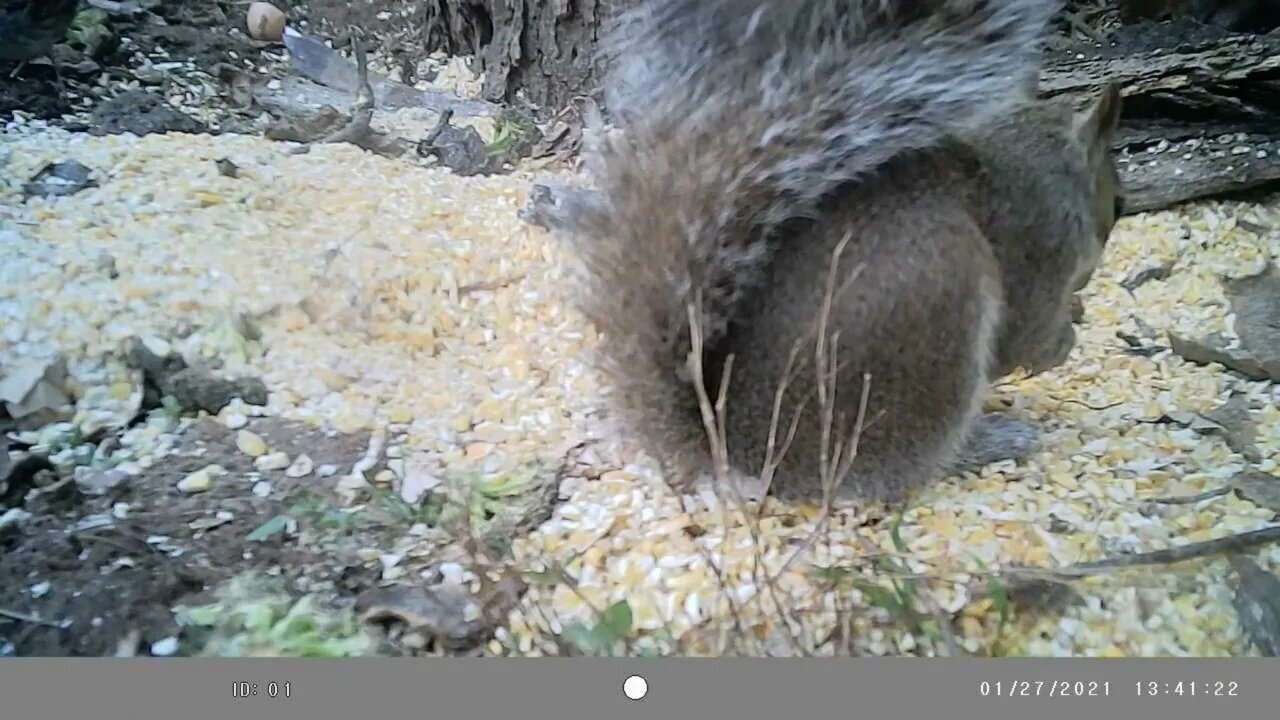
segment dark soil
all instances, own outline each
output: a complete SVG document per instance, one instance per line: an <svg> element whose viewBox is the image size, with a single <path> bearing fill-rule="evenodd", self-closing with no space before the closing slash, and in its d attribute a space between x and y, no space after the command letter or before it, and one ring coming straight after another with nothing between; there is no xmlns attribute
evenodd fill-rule
<svg viewBox="0 0 1280 720"><path fill-rule="evenodd" d="M154 132L202 132L204 126L166 104L162 109L137 97L145 91L126 91L127 98L111 101L122 85L136 79L133 73L137 54L173 61L187 60L214 76L219 65L234 64L242 68L245 60L258 65L263 49L273 47L270 43L259 43L231 30L243 26L244 3L225 0L164 0L147 16L110 16L106 22L113 39L91 52L67 42L54 48L58 73L47 62L29 65L16 77L9 77L13 66L0 66L0 117L6 117L18 109L36 118L102 134L132 132L139 135ZM92 119L63 119L66 114L91 112ZM228 103L229 121L238 113L233 103ZM81 99L90 99L87 108Z"/></svg>
<svg viewBox="0 0 1280 720"><path fill-rule="evenodd" d="M0 63L0 116L6 119L11 116L14 110L23 110L38 119L50 119L57 118L74 110L74 104L70 98L60 92L52 69L47 66L31 65L26 68L16 77L10 77L11 70Z"/></svg>
<svg viewBox="0 0 1280 720"><path fill-rule="evenodd" d="M208 132L207 126L163 102L157 95L138 90L130 91L104 101L95 108L87 131L93 135L104 135L130 133L140 136L152 133L178 132L194 134Z"/></svg>
<svg viewBox="0 0 1280 720"><path fill-rule="evenodd" d="M188 61L219 80L226 102L225 115L216 128L221 131L243 129L262 109L244 106L231 84L247 75L259 81L264 80L245 65L261 66L264 50L282 50L279 44L253 41L243 33L246 3L235 0L163 0L147 15L109 17L106 23L112 38L93 52L69 41L54 48L58 72L47 61L31 64L15 77L9 77L14 66L0 63L0 117L8 118L16 109L41 120L99 134L210 131L201 124L164 103L161 108L140 98L156 89L127 91L124 97L113 99L119 87L134 80L138 54L170 61ZM414 5L406 0L388 0L378 3L352 3L329 0L274 0L294 24L326 33L343 33L353 26L377 38L412 35L415 20L402 16L399 10ZM394 12L386 19L378 17L387 8ZM63 117L78 112L79 118ZM90 98L88 107L81 99Z"/></svg>
<svg viewBox="0 0 1280 720"><path fill-rule="evenodd" d="M186 431L179 452L105 497L83 497L71 483L61 492L26 503L32 517L0 541L0 649L19 656L112 656L123 639L136 633L142 655L153 642L170 636L183 637L171 611L176 604L198 604L219 583L242 571L266 571L294 582L304 576L311 585L328 582L336 600L356 594L376 581L377 571L352 558L333 557L324 544L277 536L259 543L246 537L272 517L288 513L303 527L309 520L296 509L299 497L321 498L334 481L314 476L289 480L282 471L255 473L251 459L235 449L235 434L213 420L203 420ZM332 436L309 427L263 418L249 425L273 449L295 454L305 451L318 466L334 463L343 473L365 454L368 435ZM175 488L182 477L213 462L227 469L208 492L187 495ZM260 498L251 491L258 478L273 484L269 498ZM112 506L124 502L130 507L123 521L112 517ZM231 519L219 525L216 517L219 512L231 513Z"/></svg>

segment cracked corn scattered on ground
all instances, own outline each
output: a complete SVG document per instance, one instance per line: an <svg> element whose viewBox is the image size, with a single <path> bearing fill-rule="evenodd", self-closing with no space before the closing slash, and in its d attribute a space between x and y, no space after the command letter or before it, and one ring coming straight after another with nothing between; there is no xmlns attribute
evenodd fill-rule
<svg viewBox="0 0 1280 720"><path fill-rule="evenodd" d="M231 135L86 138L54 130L17 129L0 138L0 275L0 356L17 359L63 352L83 393L78 422L111 423L127 411L132 381L117 356L124 341L138 336L179 337L198 327L178 348L186 354L218 354L232 370L261 374L271 391L268 413L327 425L339 431L392 428L416 472L440 476L461 468L495 474L558 460L586 438L601 439L585 456L596 472L566 479L555 516L513 547L518 561L534 569L547 560L565 564L576 584L534 584L491 646L495 652L552 653L547 636L615 601L629 601L638 638L632 650L700 654L938 653L940 640L897 626L859 590L828 592L823 568L852 566L859 557L896 550L887 522L868 528L851 510L838 513L816 543L808 543L819 515L814 508L769 506L756 538L740 514L705 496L681 504L641 455L612 437L597 412L601 390L587 363L596 335L563 303L563 255L552 238L516 219L533 175L467 179L382 159L347 146L323 146L293 157L266 140ZM1196 336L1231 330L1228 308L1215 276L1258 270L1278 242L1237 227L1236 218L1280 228L1280 205L1202 204L1123 221L1089 290L1080 348L1061 370L993 391L1015 415L1047 425L1046 449L1021 464L1004 463L944 483L918 499L899 525L908 570L932 576L920 594L956 616L957 641L969 652L983 652L997 643L1015 655L1248 655L1231 604L1227 564L1219 560L1159 571L1090 578L1077 588L1082 598L1064 610L1028 610L1003 627L994 601L972 597L970 572L1012 562L1050 568L1122 551L1146 551L1268 526L1276 513L1231 496L1143 513L1147 498L1212 490L1245 464L1220 440L1152 421L1169 411L1208 411L1234 389L1255 400L1262 470L1275 474L1280 442L1276 390L1163 354L1148 358L1120 353L1116 330L1143 335L1137 323ZM65 199L21 201L20 184L46 163L68 157L97 170L102 185ZM1127 293L1119 283L1135 270L1176 261L1173 276ZM264 337L255 345L223 330L244 312L259 318ZM1280 571L1280 549L1255 552L1263 566ZM240 167L239 178L221 177L213 161L226 158ZM101 271L109 255L119 278Z"/></svg>

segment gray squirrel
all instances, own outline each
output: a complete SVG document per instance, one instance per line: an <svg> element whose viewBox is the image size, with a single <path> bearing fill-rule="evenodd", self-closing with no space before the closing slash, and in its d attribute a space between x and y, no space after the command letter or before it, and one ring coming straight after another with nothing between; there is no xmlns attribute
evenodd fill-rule
<svg viewBox="0 0 1280 720"><path fill-rule="evenodd" d="M623 16L601 43L613 65L604 96L622 131L603 137L585 162L595 188L543 203L541 221L573 243L579 262L578 307L605 337L596 351L609 386L613 415L682 486L714 469L692 368L713 403L725 389L724 437L732 471L753 476L769 471L775 495L793 499L820 498L833 464L832 442L864 420L837 496L898 504L954 466L972 435L990 382L1020 367L1036 373L1061 365L1075 345L1072 302L1091 277L1120 209L1119 182L1109 148L1122 101L1114 85L1080 111L1064 101L1035 98L1041 38L1060 3L1042 0L648 0ZM689 364L695 326L701 339L700 363ZM828 352L834 360L821 382L816 368Z"/></svg>

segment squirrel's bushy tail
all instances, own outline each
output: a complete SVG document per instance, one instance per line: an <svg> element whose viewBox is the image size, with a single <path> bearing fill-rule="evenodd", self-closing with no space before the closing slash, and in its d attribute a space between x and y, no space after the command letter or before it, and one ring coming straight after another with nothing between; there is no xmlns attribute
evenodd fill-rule
<svg viewBox="0 0 1280 720"><path fill-rule="evenodd" d="M1041 34L1061 3L1054 0L646 0L619 21L600 45L614 66L605 96L623 131L602 141L587 163L599 195L573 209L583 267L582 309L606 337L601 352L624 419L659 452L680 454L680 435L692 434L684 451L706 446L686 413L697 413L690 387L680 376L688 348L688 305L701 296L703 333L710 346L721 336L742 292L758 277L768 257L771 231L785 221L810 215L825 196L904 152L931 147L948 135L1000 113L1038 66Z"/></svg>

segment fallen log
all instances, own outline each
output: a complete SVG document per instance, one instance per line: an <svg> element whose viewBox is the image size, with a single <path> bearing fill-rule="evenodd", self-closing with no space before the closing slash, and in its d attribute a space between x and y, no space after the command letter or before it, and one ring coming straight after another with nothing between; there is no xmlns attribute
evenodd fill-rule
<svg viewBox="0 0 1280 720"><path fill-rule="evenodd" d="M1041 93L1047 96L1089 96L1112 81L1121 84L1126 110L1115 143L1128 213L1157 210L1190 200L1265 188L1280 181L1280 34L1265 36L1234 33L1185 20L1161 23L1143 22L1114 29L1102 46L1070 45L1049 52L1041 80Z"/></svg>

